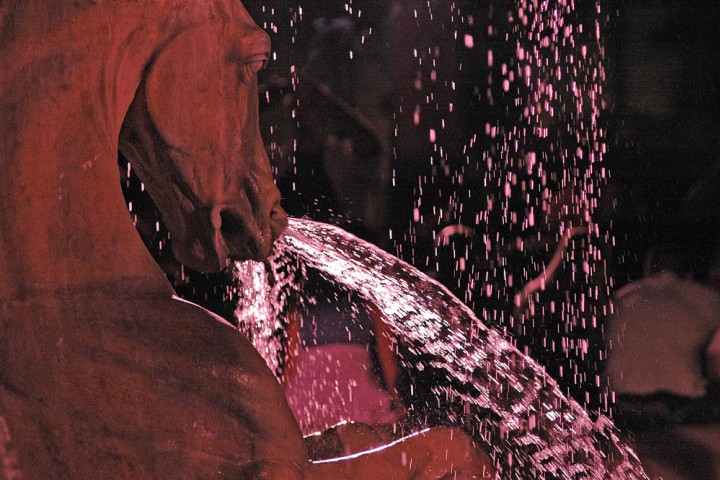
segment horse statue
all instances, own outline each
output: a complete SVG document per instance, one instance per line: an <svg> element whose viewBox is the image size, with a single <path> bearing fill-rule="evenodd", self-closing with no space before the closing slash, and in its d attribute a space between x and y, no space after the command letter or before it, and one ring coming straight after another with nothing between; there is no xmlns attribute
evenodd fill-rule
<svg viewBox="0 0 720 480"><path fill-rule="evenodd" d="M278 383L250 342L229 324L200 307L178 298L135 231L122 197L117 168L118 150L128 157L164 216L178 260L193 268L211 272L224 268L228 259L263 259L287 224L258 129L257 73L269 56L269 41L238 0L1 0L0 7L0 269L3 279L0 289L0 479L52 479L127 478L140 479L207 478L311 480L391 478L395 479L486 478L493 475L490 459L459 431L431 428L381 446L364 436L362 427L332 434L341 440L340 457L314 462Z"/></svg>

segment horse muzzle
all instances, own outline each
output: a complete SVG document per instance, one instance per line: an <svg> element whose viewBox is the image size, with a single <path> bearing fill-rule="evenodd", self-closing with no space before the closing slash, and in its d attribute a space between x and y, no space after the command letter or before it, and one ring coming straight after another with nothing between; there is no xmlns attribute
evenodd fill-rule
<svg viewBox="0 0 720 480"><path fill-rule="evenodd" d="M262 261L269 257L273 251L274 243L288 226L288 218L278 199L260 210L260 214L250 216L243 210L231 207L225 207L220 210L220 224L219 231L222 243L227 253L227 258L240 261L249 260Z"/></svg>
<svg viewBox="0 0 720 480"><path fill-rule="evenodd" d="M178 261L193 269L204 272L218 272L227 266L228 260L244 261L249 260L261 261L266 259L272 254L275 242L286 228L288 223L287 215L281 206L278 192L270 197L263 199L251 208L247 206L226 205L196 210L191 216L186 218L180 235L173 235L173 251Z"/></svg>

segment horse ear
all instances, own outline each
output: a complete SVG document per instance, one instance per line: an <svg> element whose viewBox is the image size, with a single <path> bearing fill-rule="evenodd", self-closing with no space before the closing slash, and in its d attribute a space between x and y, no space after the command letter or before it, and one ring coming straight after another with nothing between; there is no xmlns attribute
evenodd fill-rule
<svg viewBox="0 0 720 480"><path fill-rule="evenodd" d="M196 142L203 140L197 138L198 125L218 125L227 120L227 108L238 108L239 83L246 83L247 64L257 65L258 55L269 52L269 41L267 35L253 24L246 27L224 24L207 24L180 32L156 54L146 73L145 82L145 92L148 111L159 133L169 145L179 146L191 138ZM207 139L217 142L217 137Z"/></svg>

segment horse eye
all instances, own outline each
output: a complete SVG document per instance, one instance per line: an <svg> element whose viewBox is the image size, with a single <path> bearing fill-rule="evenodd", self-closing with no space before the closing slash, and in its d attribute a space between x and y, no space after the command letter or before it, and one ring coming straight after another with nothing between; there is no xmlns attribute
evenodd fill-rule
<svg viewBox="0 0 720 480"><path fill-rule="evenodd" d="M242 83L247 83L251 81L257 73L260 70L266 65L267 61L266 57L262 57L258 57L252 58L240 65L240 75Z"/></svg>

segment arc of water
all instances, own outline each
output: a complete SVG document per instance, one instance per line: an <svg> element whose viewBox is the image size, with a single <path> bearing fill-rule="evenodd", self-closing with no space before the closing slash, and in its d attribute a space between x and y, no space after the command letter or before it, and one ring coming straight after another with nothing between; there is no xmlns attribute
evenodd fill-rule
<svg viewBox="0 0 720 480"><path fill-rule="evenodd" d="M433 393L440 399L445 397L463 402L475 409L475 431L493 452L503 478L608 478L647 478L634 452L620 441L612 422L602 415L594 422L580 405L564 396L557 384L535 361L519 352L498 332L484 325L469 308L452 295L446 288L397 258L335 227L305 220L292 219L287 233L280 242L282 249L290 251L309 267L317 269L325 276L371 301L381 310L391 330L401 341L405 341L415 353L433 358L426 366L444 370L450 384L435 387ZM461 392L452 385L473 386Z"/></svg>

